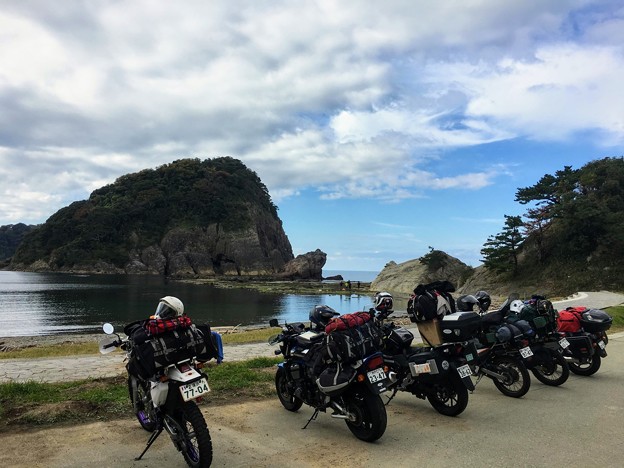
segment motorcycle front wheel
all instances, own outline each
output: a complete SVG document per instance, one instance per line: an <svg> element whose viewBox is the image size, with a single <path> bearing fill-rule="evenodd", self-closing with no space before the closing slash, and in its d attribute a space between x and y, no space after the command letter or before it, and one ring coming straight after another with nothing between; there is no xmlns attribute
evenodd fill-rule
<svg viewBox="0 0 624 468"><path fill-rule="evenodd" d="M176 434L172 435L174 443L183 456L188 466L195 468L203 468L208 467L212 464L213 453L211 437L203 415L198 407L192 400L183 404L182 411L178 411L174 417L166 416L171 426L175 428Z"/></svg>
<svg viewBox="0 0 624 468"><path fill-rule="evenodd" d="M549 350L548 356L543 358L547 359L550 358L549 362L540 363L533 368L532 372L537 379L545 385L554 386L558 386L564 383L569 378L570 368L566 360L559 352L555 351Z"/></svg>
<svg viewBox="0 0 624 468"><path fill-rule="evenodd" d="M387 424L387 417L385 405L379 395L375 395L367 390L361 390L345 395L343 399L347 410L351 417L345 420L348 427L355 437L366 442L371 442L377 440L384 434Z"/></svg>
<svg viewBox="0 0 624 468"><path fill-rule="evenodd" d="M275 384L278 397L285 409L294 412L299 410L303 404L302 400L294 396L293 391L289 388L287 379L286 372L282 367L278 367L275 378Z"/></svg>
<svg viewBox="0 0 624 468"><path fill-rule="evenodd" d="M596 352L591 358L589 362L583 364L570 361L569 364L570 371L571 371L575 374L583 376L590 376L594 374L598 371L601 366L601 357Z"/></svg>
<svg viewBox="0 0 624 468"><path fill-rule="evenodd" d="M140 380L133 376L128 376L128 388L131 402L133 406L133 409L136 408L135 415L142 428L148 432L153 432L156 428L158 423L151 408L152 403L149 385L149 382ZM136 392L132 389L136 385Z"/></svg>
<svg viewBox="0 0 624 468"><path fill-rule="evenodd" d="M452 378L440 383L434 385L431 392L427 393L427 398L432 407L441 414L447 416L456 416L462 413L467 407L469 397L467 388L459 378L457 379Z"/></svg>
<svg viewBox="0 0 624 468"><path fill-rule="evenodd" d="M503 379L493 378L494 383L498 390L505 395L510 397L519 398L525 395L528 391L530 387L530 376L524 364L516 359L506 356L499 356L492 360L495 368L494 371L503 375Z"/></svg>

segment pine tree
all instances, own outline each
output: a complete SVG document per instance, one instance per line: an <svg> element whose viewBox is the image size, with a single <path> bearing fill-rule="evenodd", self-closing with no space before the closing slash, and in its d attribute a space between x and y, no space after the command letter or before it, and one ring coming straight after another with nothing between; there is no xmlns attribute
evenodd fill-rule
<svg viewBox="0 0 624 468"><path fill-rule="evenodd" d="M518 253L521 245L525 238L521 231L524 225L520 216L511 216L505 215L505 225L502 232L488 238L481 253L484 257L483 261L486 268L499 272L507 272L511 271L514 276L517 272L518 266Z"/></svg>

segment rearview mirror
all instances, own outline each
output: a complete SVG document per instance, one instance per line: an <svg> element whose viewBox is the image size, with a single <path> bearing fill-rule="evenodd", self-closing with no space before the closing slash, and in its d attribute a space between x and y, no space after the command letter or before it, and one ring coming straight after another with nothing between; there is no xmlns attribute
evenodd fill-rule
<svg viewBox="0 0 624 468"><path fill-rule="evenodd" d="M109 334L109 335L114 333L114 327L113 325L109 323L105 323L104 325L103 323L103 329L104 333Z"/></svg>
<svg viewBox="0 0 624 468"><path fill-rule="evenodd" d="M279 325L279 323L277 319L271 319L269 323L270 327L278 327Z"/></svg>

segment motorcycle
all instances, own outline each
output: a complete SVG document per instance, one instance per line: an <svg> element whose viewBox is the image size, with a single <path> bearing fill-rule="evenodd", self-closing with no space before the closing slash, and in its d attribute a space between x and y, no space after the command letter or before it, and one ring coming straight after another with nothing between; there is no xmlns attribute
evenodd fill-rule
<svg viewBox="0 0 624 468"><path fill-rule="evenodd" d="M148 432L152 433L144 450L135 460L140 460L163 431L167 432L177 450L181 452L187 464L192 467L209 467L212 462L213 453L211 437L203 415L196 403L203 396L210 392L207 377L200 369L203 365L193 357L168 365L147 379L129 372L127 382L130 399L134 413L141 427ZM116 348L120 348L126 352L126 360L129 362L136 358L137 346L132 339L122 338L115 332L112 324L106 323L103 327L104 332L110 336L100 341L100 353L107 354ZM124 330L129 337L130 331L127 326Z"/></svg>
<svg viewBox="0 0 624 468"><path fill-rule="evenodd" d="M268 339L270 345L280 345L275 355L283 355L284 361L278 365L275 377L275 384L278 398L286 410L294 412L298 411L304 403L314 408L314 412L303 429L322 412L333 410L331 417L344 420L349 429L357 439L369 442L377 440L384 434L387 423L386 409L379 395L386 390L388 383L387 371L384 367L383 355L379 352L374 352L351 364L328 362L324 352L326 333L309 330L303 323L287 323L282 326L282 332ZM278 319L271 319L270 327L279 327Z"/></svg>
<svg viewBox="0 0 624 468"><path fill-rule="evenodd" d="M471 378L472 373L466 355L472 358L476 356L476 349L472 343L446 343L430 347L411 347L414 336L410 331L393 323L383 323L392 312L379 312L376 316L384 336L384 344L383 351L384 361L390 368L390 388L393 392L388 403L394 398L398 391L410 392L418 398L427 399L433 408L441 414L448 416L456 416L462 413L467 406L469 398L468 391L473 391L475 388ZM370 313L376 313L373 308Z"/></svg>
<svg viewBox="0 0 624 468"><path fill-rule="evenodd" d="M601 362L603 358L607 357L606 347L608 343L608 337L606 331L611 327L612 319L608 314L601 310L595 309L588 309L581 313L580 321L581 331L575 332L559 332L561 342L564 347L564 357L568 363L571 371L577 375L588 376L595 374L601 366Z"/></svg>

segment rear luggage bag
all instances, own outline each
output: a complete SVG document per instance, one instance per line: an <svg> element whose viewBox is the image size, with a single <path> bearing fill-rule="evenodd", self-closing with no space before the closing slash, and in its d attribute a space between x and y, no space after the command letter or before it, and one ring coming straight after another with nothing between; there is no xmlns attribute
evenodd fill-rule
<svg viewBox="0 0 624 468"><path fill-rule="evenodd" d="M357 325L343 330L335 330L327 333L324 339L325 351L325 355L328 360L335 363L342 363L355 362L381 349L383 342L383 337L380 329L373 321L369 321L361 325ZM339 320L340 316L336 318L331 320Z"/></svg>
<svg viewBox="0 0 624 468"><path fill-rule="evenodd" d="M481 318L476 312L457 312L444 316L441 321L441 329L443 340L446 342L451 342L466 341L475 337L479 331L481 323Z"/></svg>
<svg viewBox="0 0 624 468"><path fill-rule="evenodd" d="M559 312L557 320L557 329L559 332L572 333L576 333L581 331L580 314L577 313L571 310L566 309Z"/></svg>
<svg viewBox="0 0 624 468"><path fill-rule="evenodd" d="M590 309L581 314L580 324L584 331L591 333L603 332L609 329L612 324L612 317L605 312L599 309Z"/></svg>

